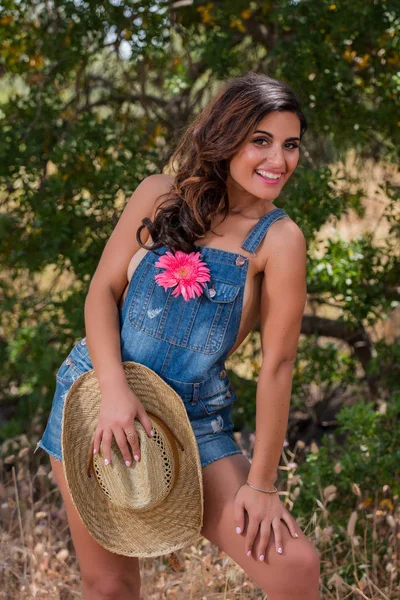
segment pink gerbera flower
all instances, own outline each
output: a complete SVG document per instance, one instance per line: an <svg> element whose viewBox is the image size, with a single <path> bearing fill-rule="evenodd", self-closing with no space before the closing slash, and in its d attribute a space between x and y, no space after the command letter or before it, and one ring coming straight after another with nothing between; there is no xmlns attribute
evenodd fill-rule
<svg viewBox="0 0 400 600"><path fill-rule="evenodd" d="M181 294L185 301L200 295L204 292L202 286L206 288L206 282L210 280L210 270L200 258L200 252L185 253L178 250L173 254L167 251L155 264L155 266L167 269L164 272L156 275L155 279L159 286L163 286L165 290L176 285L177 287L171 294L176 297Z"/></svg>

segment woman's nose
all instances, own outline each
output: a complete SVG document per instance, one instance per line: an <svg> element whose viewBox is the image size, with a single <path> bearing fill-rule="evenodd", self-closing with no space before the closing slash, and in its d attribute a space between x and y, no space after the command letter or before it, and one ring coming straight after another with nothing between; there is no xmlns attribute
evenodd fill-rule
<svg viewBox="0 0 400 600"><path fill-rule="evenodd" d="M282 148L272 147L271 149L270 147L268 154L268 158L269 166L272 168L280 168L284 166L285 165L285 161L283 152Z"/></svg>

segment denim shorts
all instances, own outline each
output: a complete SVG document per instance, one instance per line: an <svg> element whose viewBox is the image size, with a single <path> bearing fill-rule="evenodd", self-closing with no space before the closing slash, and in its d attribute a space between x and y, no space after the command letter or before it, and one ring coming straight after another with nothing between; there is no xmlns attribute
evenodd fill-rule
<svg viewBox="0 0 400 600"><path fill-rule="evenodd" d="M210 377L202 382L188 383L168 379L164 377L165 381L180 394L185 407L197 441L202 468L220 458L241 453L233 438L233 425L230 413L232 404L237 399L233 391L229 389L229 380L224 368L213 369ZM52 456L62 461L61 433L63 410L66 396L73 382L84 373L92 368L84 339L76 344L61 366L56 376L56 386L50 415L43 436L37 444L35 451L40 447Z"/></svg>

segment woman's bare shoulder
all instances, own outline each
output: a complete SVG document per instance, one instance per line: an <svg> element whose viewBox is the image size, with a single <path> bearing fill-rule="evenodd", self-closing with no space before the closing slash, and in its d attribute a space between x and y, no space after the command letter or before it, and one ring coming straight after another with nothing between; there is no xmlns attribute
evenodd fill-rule
<svg viewBox="0 0 400 600"><path fill-rule="evenodd" d="M128 266L132 257L139 249L139 245L136 239L136 233L144 217L153 220L157 205L163 200L163 195L169 191L173 181L173 177L161 174L154 174L142 180L130 197L104 249L97 268L91 282L91 289L99 287L102 289L106 286L110 287L116 299L119 299L126 284ZM144 229L141 241L146 243L149 236L148 230Z"/></svg>
<svg viewBox="0 0 400 600"><path fill-rule="evenodd" d="M288 216L284 218L279 219L272 224L267 233L263 241L259 252L260 258L260 271L266 271L268 266L274 258L286 256L289 258L294 257L296 261L305 255L306 247L306 241L303 233L299 226Z"/></svg>
<svg viewBox="0 0 400 600"><path fill-rule="evenodd" d="M306 242L305 237L300 227L288 216L276 221L271 227L266 238L266 244L269 250L273 249L275 250L285 248L295 250L300 250L305 248Z"/></svg>
<svg viewBox="0 0 400 600"><path fill-rule="evenodd" d="M155 195L159 195L164 194L170 191L173 184L175 178L171 175L164 174L160 173L147 176L139 185L148 187Z"/></svg>

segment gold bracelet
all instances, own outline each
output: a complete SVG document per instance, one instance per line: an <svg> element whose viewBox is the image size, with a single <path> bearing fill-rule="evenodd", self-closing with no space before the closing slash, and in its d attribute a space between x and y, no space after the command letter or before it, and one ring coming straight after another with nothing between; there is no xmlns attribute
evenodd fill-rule
<svg viewBox="0 0 400 600"><path fill-rule="evenodd" d="M253 489L254 489L261 492L269 494L275 493L278 491L276 487L274 486L273 485L274 489L272 490L264 490L256 487L252 485L248 482L246 482L247 485Z"/></svg>

